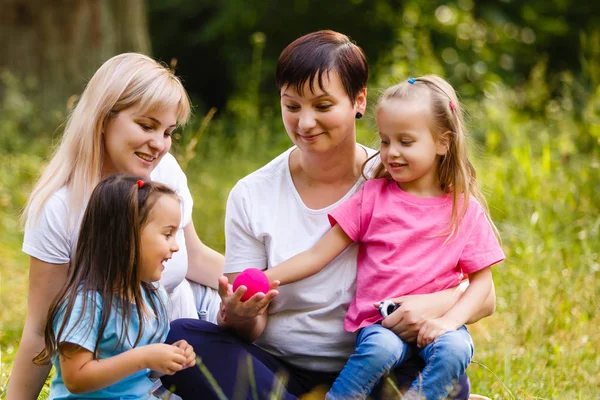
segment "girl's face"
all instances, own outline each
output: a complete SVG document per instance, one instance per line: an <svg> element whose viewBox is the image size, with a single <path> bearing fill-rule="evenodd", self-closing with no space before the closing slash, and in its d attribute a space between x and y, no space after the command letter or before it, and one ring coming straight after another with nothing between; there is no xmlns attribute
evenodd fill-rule
<svg viewBox="0 0 600 400"><path fill-rule="evenodd" d="M170 148L172 131L176 128L177 116L176 107L149 112L142 112L135 107L120 111L116 116L107 119L104 131L104 143L105 147L102 176L114 173L127 173L148 179L150 174Z"/></svg>
<svg viewBox="0 0 600 400"><path fill-rule="evenodd" d="M333 70L322 75L323 86L319 87L317 79L314 83L314 94L310 89L308 80L304 86L302 96L292 87L283 87L281 91L281 100L282 118L287 132L294 143L300 150L310 152L325 152L336 148L339 144L349 140L355 143L355 115L357 111L364 114L366 105L366 89L362 90L354 104L346 93L341 80L337 72Z"/></svg>
<svg viewBox="0 0 600 400"><path fill-rule="evenodd" d="M165 262L172 257L173 253L177 252L179 248L176 241L176 233L180 224L181 217L180 204L178 200L173 196L169 195L161 195L156 201L149 213L147 223L142 229L140 235L140 251L141 255L140 266L140 276L141 280L148 283L158 281L161 277Z"/></svg>
<svg viewBox="0 0 600 400"><path fill-rule="evenodd" d="M377 111L377 120L381 142L380 151L381 161L386 169L403 190L418 195L440 195L441 188L437 175L437 168L440 156L446 154L446 147L436 139L429 126L430 116L429 105L408 100L398 99L391 99L383 102Z"/></svg>

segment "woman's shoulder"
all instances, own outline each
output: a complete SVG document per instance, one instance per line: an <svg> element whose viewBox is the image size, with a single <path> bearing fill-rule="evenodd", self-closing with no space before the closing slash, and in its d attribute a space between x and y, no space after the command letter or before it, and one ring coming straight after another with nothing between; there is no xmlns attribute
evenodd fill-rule
<svg viewBox="0 0 600 400"><path fill-rule="evenodd" d="M238 180L231 190L228 197L228 204L243 204L247 207L258 204L269 204L269 201L274 198L285 190L285 184L288 174L288 165L289 155L293 148L291 148L278 156L262 167Z"/></svg>
<svg viewBox="0 0 600 400"><path fill-rule="evenodd" d="M52 194L45 203L35 221L32 220L32 215L27 215L27 222L25 228L26 231L38 225L41 221L51 219L53 224L64 225L66 226L68 219L68 212L71 207L69 207L70 196L70 192L66 186L64 186Z"/></svg>
<svg viewBox="0 0 600 400"><path fill-rule="evenodd" d="M260 191L266 188L277 186L277 178L285 177L288 169L289 156L294 147L292 147L279 155L265 165L242 178L237 182L236 187L241 187L255 188Z"/></svg>
<svg viewBox="0 0 600 400"><path fill-rule="evenodd" d="M170 153L167 152L162 158L159 163L150 175L152 180L161 182L166 179L171 178L171 179L176 178L182 175L185 176L183 171L175 157Z"/></svg>
<svg viewBox="0 0 600 400"><path fill-rule="evenodd" d="M70 194L70 190L67 186L63 186L51 195L46 203L44 208L48 207L51 208L59 207L63 208L68 208Z"/></svg>
<svg viewBox="0 0 600 400"><path fill-rule="evenodd" d="M77 229L78 222L70 216L69 211L72 207L69 207L69 190L63 187L49 197L39 215L35 219L29 214L25 227L22 250L27 254L48 263L57 264L61 264L68 263L71 257L71 252L73 248L73 234Z"/></svg>
<svg viewBox="0 0 600 400"><path fill-rule="evenodd" d="M379 164L380 158L375 155L377 155L377 151L361 144L358 145L363 148L367 155L367 162L365 166L364 164L363 171L363 175L367 178L371 178L375 172L376 169Z"/></svg>
<svg viewBox="0 0 600 400"><path fill-rule="evenodd" d="M377 150L371 148L365 145L358 143L358 145L364 149L367 153L367 156L370 157L371 157L377 153Z"/></svg>

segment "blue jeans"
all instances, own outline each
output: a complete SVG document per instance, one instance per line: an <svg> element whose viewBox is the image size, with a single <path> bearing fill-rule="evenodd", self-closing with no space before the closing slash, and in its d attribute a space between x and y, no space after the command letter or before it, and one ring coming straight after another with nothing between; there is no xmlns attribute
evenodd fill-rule
<svg viewBox="0 0 600 400"><path fill-rule="evenodd" d="M442 335L429 345L420 350L415 344L406 343L390 330L378 324L373 324L361 330L357 336L355 352L351 356L346 365L334 383L326 397L327 400L348 399L365 399L382 378L386 376L394 368L417 353L427 363L418 378L414 381L403 399L421 399L434 400L445 399L459 377L464 373L472 358L474 346L471 338L467 330L464 326L455 331L450 331Z"/></svg>

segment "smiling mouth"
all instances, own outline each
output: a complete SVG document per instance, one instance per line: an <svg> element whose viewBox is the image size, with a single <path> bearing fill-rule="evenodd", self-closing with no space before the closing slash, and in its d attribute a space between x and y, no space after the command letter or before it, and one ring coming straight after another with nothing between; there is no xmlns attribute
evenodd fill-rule
<svg viewBox="0 0 600 400"><path fill-rule="evenodd" d="M141 159L147 162L152 162L157 158L155 157L144 153L136 152L135 151L136 156Z"/></svg>
<svg viewBox="0 0 600 400"><path fill-rule="evenodd" d="M389 163L390 167L394 168L398 168L407 166L407 165L405 162L404 164L400 163Z"/></svg>
<svg viewBox="0 0 600 400"><path fill-rule="evenodd" d="M310 141L311 140L313 140L319 136L320 136L324 133L317 133L319 134L309 135L304 135L298 134L302 139Z"/></svg>

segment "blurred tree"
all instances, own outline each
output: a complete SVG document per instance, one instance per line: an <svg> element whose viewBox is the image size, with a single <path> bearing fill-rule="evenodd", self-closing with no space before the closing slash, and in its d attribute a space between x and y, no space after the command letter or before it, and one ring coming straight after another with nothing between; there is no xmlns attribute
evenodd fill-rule
<svg viewBox="0 0 600 400"><path fill-rule="evenodd" d="M3 4L0 16L0 55L0 70L6 69L25 81L35 98L46 105L64 104L69 96L81 92L83 85L103 61L116 54L128 51L150 52L150 45L147 27L146 0L52 0L2 0Z"/></svg>
<svg viewBox="0 0 600 400"><path fill-rule="evenodd" d="M222 110L233 94L245 96L244 92L253 89L258 80L263 98L263 106L276 96L274 80L275 63L280 53L287 44L304 34L321 29L333 29L347 34L363 48L372 68L376 68L378 59L389 50L396 40L395 32L401 21L398 16L403 0L332 0L325 2L320 0L177 0L149 0L150 30L154 54L166 60L173 58L178 58L178 71L195 100L208 108L214 106ZM260 46L262 61L260 71L253 67L255 63L256 46Z"/></svg>
<svg viewBox="0 0 600 400"><path fill-rule="evenodd" d="M536 73L545 84L549 83L545 96L526 105L534 112L542 112L547 97L560 96L561 81L566 70L578 77L599 63L598 56L593 50L594 38L600 33L600 2L575 3L571 0L533 0L525 2L517 0L333 0L325 2L318 0L148 0L153 51L163 59L178 58L178 74L183 75L188 89L198 102L206 108L228 106L232 96L247 98L246 91L260 81L261 107L268 106L271 95L275 95L273 80L275 62L282 49L300 35L319 29L334 29L350 35L366 51L372 70L370 87L384 86L409 75L439 73L449 78L465 96L481 95L490 84L500 81L519 89ZM256 32L263 33L264 42L260 43L262 60L258 78L253 58L256 53ZM594 84L583 79L582 85Z"/></svg>
<svg viewBox="0 0 600 400"><path fill-rule="evenodd" d="M516 0L461 0L436 2L419 0L404 0L397 30L397 43L380 61L379 70L382 74L370 82L384 87L406 77L436 72L447 77L463 97L477 97L494 92L499 84L507 85L515 90L520 107L533 114L545 115L549 100L568 97L577 102L574 108L581 111L589 96L600 83L600 52L598 42L600 35L600 1L575 6L571 1L563 0L521 2ZM570 108L574 105L562 101L561 106ZM565 83L569 86L572 93L565 93Z"/></svg>

